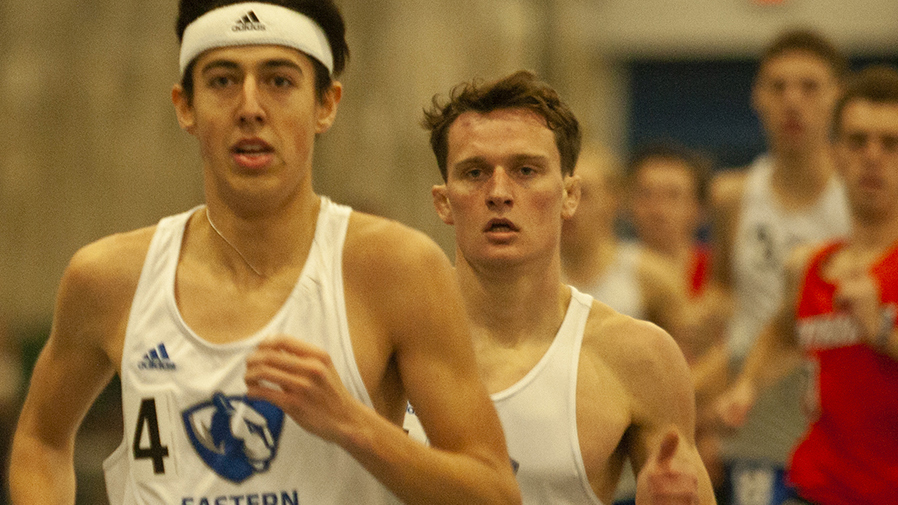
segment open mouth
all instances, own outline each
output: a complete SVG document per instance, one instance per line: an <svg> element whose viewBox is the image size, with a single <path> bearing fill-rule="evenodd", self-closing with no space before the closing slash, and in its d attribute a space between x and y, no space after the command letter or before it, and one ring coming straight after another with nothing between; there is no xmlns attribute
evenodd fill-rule
<svg viewBox="0 0 898 505"><path fill-rule="evenodd" d="M789 118L784 122L783 126L785 131L794 134L800 133L804 130L804 125L802 121L797 118Z"/></svg>
<svg viewBox="0 0 898 505"><path fill-rule="evenodd" d="M880 189L883 185L882 181L879 177L871 176L865 176L860 179L859 184L861 188L868 190L876 190Z"/></svg>
<svg viewBox="0 0 898 505"><path fill-rule="evenodd" d="M486 226L484 231L489 232L515 232L519 229L510 221L506 219L492 219Z"/></svg>
<svg viewBox="0 0 898 505"><path fill-rule="evenodd" d="M250 156L266 154L270 154L273 150L269 144L261 141L243 141L234 146L233 152L238 155Z"/></svg>
<svg viewBox="0 0 898 505"><path fill-rule="evenodd" d="M248 169L256 170L265 168L271 162L274 149L270 145L263 141L262 140L245 140L238 143L232 148L232 155L234 160L238 165Z"/></svg>

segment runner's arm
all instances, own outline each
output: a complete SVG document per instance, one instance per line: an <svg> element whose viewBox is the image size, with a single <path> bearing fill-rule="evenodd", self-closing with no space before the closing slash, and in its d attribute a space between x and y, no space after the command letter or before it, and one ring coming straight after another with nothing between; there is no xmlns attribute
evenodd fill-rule
<svg viewBox="0 0 898 505"><path fill-rule="evenodd" d="M72 504L75 500L74 446L76 434L86 412L114 374L116 365L109 358L109 344L122 326L133 293L130 281L122 282L120 266L127 264L128 255L118 246L119 238L108 238L84 248L74 256L65 271L59 288L50 335L36 363L14 437L10 460L10 490L13 502L19 505L32 504Z"/></svg>

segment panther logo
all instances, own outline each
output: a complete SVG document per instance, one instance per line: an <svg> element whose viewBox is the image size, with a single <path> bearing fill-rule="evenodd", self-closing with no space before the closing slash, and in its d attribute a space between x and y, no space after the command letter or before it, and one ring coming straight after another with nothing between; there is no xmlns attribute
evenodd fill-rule
<svg viewBox="0 0 898 505"><path fill-rule="evenodd" d="M257 473L266 473L276 455L284 418L283 411L271 404L261 400L254 400L244 396L227 396L217 391L210 401L193 406L182 413L185 428L195 450L205 463L220 476L233 482L240 483Z"/></svg>

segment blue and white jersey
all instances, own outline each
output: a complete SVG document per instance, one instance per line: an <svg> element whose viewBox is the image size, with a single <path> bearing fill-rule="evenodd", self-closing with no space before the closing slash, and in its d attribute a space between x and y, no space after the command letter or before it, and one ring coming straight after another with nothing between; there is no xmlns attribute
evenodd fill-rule
<svg viewBox="0 0 898 505"><path fill-rule="evenodd" d="M344 296L341 257L351 209L322 198L313 244L302 273L287 301L263 329L246 339L226 344L214 344L202 339L184 323L175 300L175 275L185 227L194 210L161 220L149 248L128 320L121 365L124 435L122 445L103 463L111 505L128 504L210 505L232 503L268 505L325 504L395 504L399 501L344 450L305 431L273 404L246 396L245 374L247 357L264 338L277 333L292 335L327 351L349 392L366 405L373 406L358 370L349 335Z"/></svg>
<svg viewBox="0 0 898 505"><path fill-rule="evenodd" d="M769 157L761 156L749 168L739 213L737 229L732 249L732 277L734 281L735 310L728 328L728 343L730 352L734 360L740 361L746 357L758 336L782 302L785 288L785 264L792 251L799 246L808 245L847 235L850 230L850 216L844 184L834 175L816 202L807 208L799 210L787 210L776 202L771 181L773 166Z"/></svg>
<svg viewBox="0 0 898 505"><path fill-rule="evenodd" d="M771 157L762 154L748 169L732 249L731 273L734 285L734 311L727 328L727 343L733 372L737 373L760 333L775 314L785 295L785 263L796 247L809 245L845 235L850 232L850 216L844 183L834 174L816 202L806 208L797 210L785 209L775 198L772 180L774 167ZM777 382L762 393L740 429L722 439L722 453L725 459L770 463L776 468L783 468L796 442L804 433L807 421L802 406L807 379L803 371L798 371ZM746 481L773 481L775 472L768 469L756 474L759 478L745 477ZM749 466L749 474L756 468Z"/></svg>

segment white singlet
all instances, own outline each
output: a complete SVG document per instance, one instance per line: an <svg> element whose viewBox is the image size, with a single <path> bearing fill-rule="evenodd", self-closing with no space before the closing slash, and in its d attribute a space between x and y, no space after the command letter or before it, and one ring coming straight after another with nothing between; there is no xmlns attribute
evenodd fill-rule
<svg viewBox="0 0 898 505"><path fill-rule="evenodd" d="M731 355L736 359L743 359L751 348L756 338L782 301L784 286L784 263L795 246L811 244L847 234L850 228L850 218L844 186L834 175L813 207L797 212L784 211L774 199L770 180L774 169L768 157L761 157L749 168L738 218L737 233L732 247L735 310L728 329L728 339Z"/></svg>
<svg viewBox="0 0 898 505"><path fill-rule="evenodd" d="M613 261L608 266L602 276L590 286L581 286L584 292L618 312L636 319L647 320L647 316L644 300L644 295L639 278L638 265L643 246L637 242L625 241L619 241ZM635 497L636 485L636 478L628 458L625 464L616 489L615 500L618 501Z"/></svg>
<svg viewBox="0 0 898 505"><path fill-rule="evenodd" d="M753 163L748 172L738 218L737 233L732 247L735 308L728 329L728 343L731 360L738 369L753 345L758 335L782 302L785 286L785 262L795 246L814 243L847 234L850 228L850 218L844 186L838 177L832 176L827 186L814 205L802 211L792 212L783 209L774 199L771 181L773 166L769 158L762 156ZM724 440L723 453L728 458L759 460L784 465L797 438L804 432L806 420L801 408L805 387L804 373L794 373L762 394L743 426L733 437Z"/></svg>
<svg viewBox="0 0 898 505"><path fill-rule="evenodd" d="M642 252L642 246L636 242L622 241L618 243L614 259L600 278L590 286L580 286L583 290L595 299L609 306L616 311L637 319L647 319L647 315L644 300L644 295L639 278L638 265L639 258ZM617 486L615 501L635 497L636 479L629 458L624 465L622 474Z"/></svg>
<svg viewBox="0 0 898 505"><path fill-rule="evenodd" d="M642 246L638 243L621 241L618 245L614 259L599 279L590 286L580 286L581 290L599 301L608 305L616 311L637 319L646 319L647 315L643 299L644 295L640 283L638 271L638 261L642 251Z"/></svg>
<svg viewBox="0 0 898 505"><path fill-rule="evenodd" d="M110 504L214 505L225 504L295 505L300 504L375 504L398 503L395 497L344 450L307 432L270 403L247 397L244 380L246 356L265 338L278 332L291 335L327 350L342 380L352 395L368 406L372 405L356 364L348 329L344 296L341 257L351 209L323 198L309 257L289 299L263 329L248 338L228 344L212 344L197 336L182 320L175 298L175 277L185 226L194 210L161 220L153 237L133 301L126 332L121 367L124 431L123 443L104 463Z"/></svg>
<svg viewBox="0 0 898 505"><path fill-rule="evenodd" d="M564 319L552 344L537 364L520 380L511 387L491 395L502 424L510 457L522 495L525 505L557 505L601 505L588 480L582 457L576 420L576 393L579 358L586 323L593 299L571 287L572 297ZM412 438L427 443L426 435L412 407L409 408L403 425Z"/></svg>

